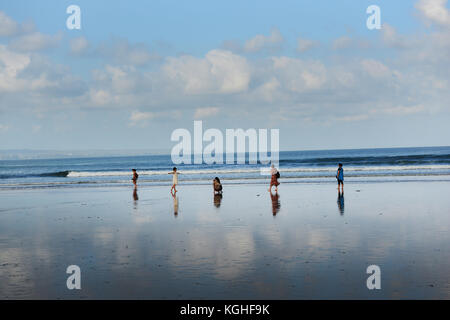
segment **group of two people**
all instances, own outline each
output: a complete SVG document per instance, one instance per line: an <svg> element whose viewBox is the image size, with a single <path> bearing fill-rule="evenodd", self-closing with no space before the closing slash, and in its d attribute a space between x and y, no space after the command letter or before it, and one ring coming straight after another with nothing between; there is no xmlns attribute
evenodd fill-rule
<svg viewBox="0 0 450 320"><path fill-rule="evenodd" d="M178 172L176 167L174 167L172 171L168 173L173 175L173 178L171 190L172 195L176 193L177 192L176 187L178 184L178 176L179 172ZM217 177L215 177L213 181L213 187L215 195L216 193L221 194L222 192L222 185L219 178Z"/></svg>
<svg viewBox="0 0 450 320"><path fill-rule="evenodd" d="M271 166L271 180L270 184L269 191L271 191L272 187L275 186L276 193L278 190L278 186L279 184L278 179L280 178L280 174L273 164ZM215 195L216 193L221 194L223 189L223 188L219 178L215 177L213 181L213 188Z"/></svg>

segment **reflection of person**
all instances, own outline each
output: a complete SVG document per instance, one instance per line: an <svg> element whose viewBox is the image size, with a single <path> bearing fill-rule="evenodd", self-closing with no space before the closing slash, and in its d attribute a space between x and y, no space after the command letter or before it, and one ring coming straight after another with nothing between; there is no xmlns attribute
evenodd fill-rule
<svg viewBox="0 0 450 320"><path fill-rule="evenodd" d="M280 205L279 196L277 192L274 195L271 191L270 195L271 195L272 206L272 210L273 216L276 216L280 209Z"/></svg>
<svg viewBox="0 0 450 320"><path fill-rule="evenodd" d="M271 178L269 190L271 193L272 187L273 186L275 186L275 190L277 193L278 189L278 185L280 184L278 181L278 177L279 179L280 175L278 171L275 167L273 163L271 166Z"/></svg>
<svg viewBox="0 0 450 320"><path fill-rule="evenodd" d="M338 191L340 186L341 186L343 193L344 181L344 171L342 163L339 163L337 172L336 177L336 178L338 182Z"/></svg>
<svg viewBox="0 0 450 320"><path fill-rule="evenodd" d="M135 201L139 200L137 190L137 186L135 186L133 190L133 197L134 201Z"/></svg>
<svg viewBox="0 0 450 320"><path fill-rule="evenodd" d="M338 189L338 196L337 200L338 208L340 212L341 215L344 215L344 193L342 190L342 194Z"/></svg>
<svg viewBox="0 0 450 320"><path fill-rule="evenodd" d="M173 200L173 208L175 217L179 216L178 215L178 206L179 208L178 197L175 195L177 194L172 194Z"/></svg>
<svg viewBox="0 0 450 320"><path fill-rule="evenodd" d="M139 176L136 171L136 169L132 169L132 175L133 173L132 180L134 185L136 186L137 184L138 176Z"/></svg>
<svg viewBox="0 0 450 320"><path fill-rule="evenodd" d="M137 210L138 206L138 201L139 199L137 191L137 186L135 185L133 189L133 197L134 209Z"/></svg>
<svg viewBox="0 0 450 320"><path fill-rule="evenodd" d="M178 176L179 172L178 174L177 169L178 168L174 167L172 172L168 173L173 175L173 184L171 190L171 192L172 194L177 192L176 187L178 183Z"/></svg>
<svg viewBox="0 0 450 320"><path fill-rule="evenodd" d="M222 197L222 193L217 193L219 194L214 194L214 203L215 207L219 208L221 204Z"/></svg>
<svg viewBox="0 0 450 320"><path fill-rule="evenodd" d="M222 189L223 189L219 178L217 177L215 177L213 181L213 185L214 193L218 193L220 194L222 193Z"/></svg>

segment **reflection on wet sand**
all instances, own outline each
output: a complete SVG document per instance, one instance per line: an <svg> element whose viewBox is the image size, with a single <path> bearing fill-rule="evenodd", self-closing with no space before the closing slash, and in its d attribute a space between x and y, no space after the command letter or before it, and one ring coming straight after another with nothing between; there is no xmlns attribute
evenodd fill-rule
<svg viewBox="0 0 450 320"><path fill-rule="evenodd" d="M179 206L178 195L177 197L175 192L173 195L172 193L173 201L173 206L174 216L177 217L178 215L178 210Z"/></svg>
<svg viewBox="0 0 450 320"><path fill-rule="evenodd" d="M137 209L137 202L139 199L137 191L137 186L134 186L133 192L134 208L135 209Z"/></svg>
<svg viewBox="0 0 450 320"><path fill-rule="evenodd" d="M214 194L214 206L218 208L220 207L222 199L222 194Z"/></svg>
<svg viewBox="0 0 450 320"><path fill-rule="evenodd" d="M133 197L134 201L135 201L139 200L137 191L137 187L135 186L133 190Z"/></svg>
<svg viewBox="0 0 450 320"><path fill-rule="evenodd" d="M338 195L337 202L338 208L341 216L344 215L344 192L340 193L342 192L338 191Z"/></svg>
<svg viewBox="0 0 450 320"><path fill-rule="evenodd" d="M279 212L280 208L279 194L277 192L274 194L270 193L272 204L272 210L273 216L277 216L275 215Z"/></svg>
<svg viewBox="0 0 450 320"><path fill-rule="evenodd" d="M175 196L170 204L166 186L154 187L138 200L138 210L134 210L129 197L129 187L100 189L92 188L72 190L60 194L55 206L55 194L43 189L26 193L26 201L34 204L33 208L14 209L24 198L24 193L0 192L0 204L20 214L0 213L0 299L59 299L260 299L372 299L373 294L355 274L365 274L367 262L384 265L384 285L376 297L416 299L431 298L449 299L449 251L445 245L450 241L448 230L450 216L442 208L450 208L450 198L445 197L449 183L422 183L402 183L366 184L364 193L348 192L347 196L353 207L368 213L339 218L328 215L341 207L342 193L335 204L323 201L325 192L335 193L332 185L290 184L283 190L283 213L278 217L280 195L273 193L269 199L250 195L267 193L265 185L235 185L227 189L226 203L218 209L211 205L210 185L183 189L183 215L178 220L179 200ZM64 290L67 277L55 277L70 264L77 264L90 275L82 279L82 291ZM268 216L269 204L276 216Z"/></svg>

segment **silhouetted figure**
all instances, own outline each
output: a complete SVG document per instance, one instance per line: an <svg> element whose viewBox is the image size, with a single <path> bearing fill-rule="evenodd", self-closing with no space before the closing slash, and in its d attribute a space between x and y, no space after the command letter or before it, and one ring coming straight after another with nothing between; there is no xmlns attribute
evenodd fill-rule
<svg viewBox="0 0 450 320"><path fill-rule="evenodd" d="M275 186L275 190L277 194L278 191L278 185L280 184L278 181L279 177L280 179L280 174L276 167L275 169L275 167L273 163L271 166L271 178L270 185L268 191L271 192L272 192L272 187Z"/></svg>
<svg viewBox="0 0 450 320"><path fill-rule="evenodd" d="M216 193L218 194L222 194L222 189L223 191L222 185L219 178L217 177L215 177L213 181L213 188L215 195Z"/></svg>
<svg viewBox="0 0 450 320"><path fill-rule="evenodd" d="M178 215L178 211L179 205L178 198L175 193L172 194L173 200L173 206L174 216L177 217Z"/></svg>
<svg viewBox="0 0 450 320"><path fill-rule="evenodd" d="M222 198L222 193L216 193L218 194L214 194L214 203L215 207L219 208L221 204Z"/></svg>
<svg viewBox="0 0 450 320"><path fill-rule="evenodd" d="M139 176L136 171L136 169L132 169L132 181L135 187L137 185L137 181Z"/></svg>
<svg viewBox="0 0 450 320"><path fill-rule="evenodd" d="M272 204L272 210L273 216L276 216L280 209L280 205L279 196L277 192L274 195L272 192L270 193Z"/></svg>
<svg viewBox="0 0 450 320"><path fill-rule="evenodd" d="M343 194L344 188L344 173L343 164L341 163L338 164L338 169L336 174L336 178L338 183L338 192L340 187L341 187Z"/></svg>
<svg viewBox="0 0 450 320"><path fill-rule="evenodd" d="M340 212L340 215L344 215L344 193L342 190L342 194L338 189L338 196L337 200L338 208Z"/></svg>

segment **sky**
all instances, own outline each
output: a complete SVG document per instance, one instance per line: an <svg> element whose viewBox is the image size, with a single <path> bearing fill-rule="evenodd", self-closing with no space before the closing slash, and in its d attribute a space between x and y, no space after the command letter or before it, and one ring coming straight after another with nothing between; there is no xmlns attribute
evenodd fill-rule
<svg viewBox="0 0 450 320"><path fill-rule="evenodd" d="M111 149L170 150L175 144L169 137L176 128L185 128L193 132L193 120L202 120L204 129L280 129L280 150L437 146L450 145L450 6L447 0L381 1L301 1L251 1L120 1L0 0L0 150L18 149L53 150L106 150ZM68 29L66 8L77 4L81 11L81 29ZM381 28L369 30L366 24L369 15L365 9L374 4L380 7Z"/></svg>

